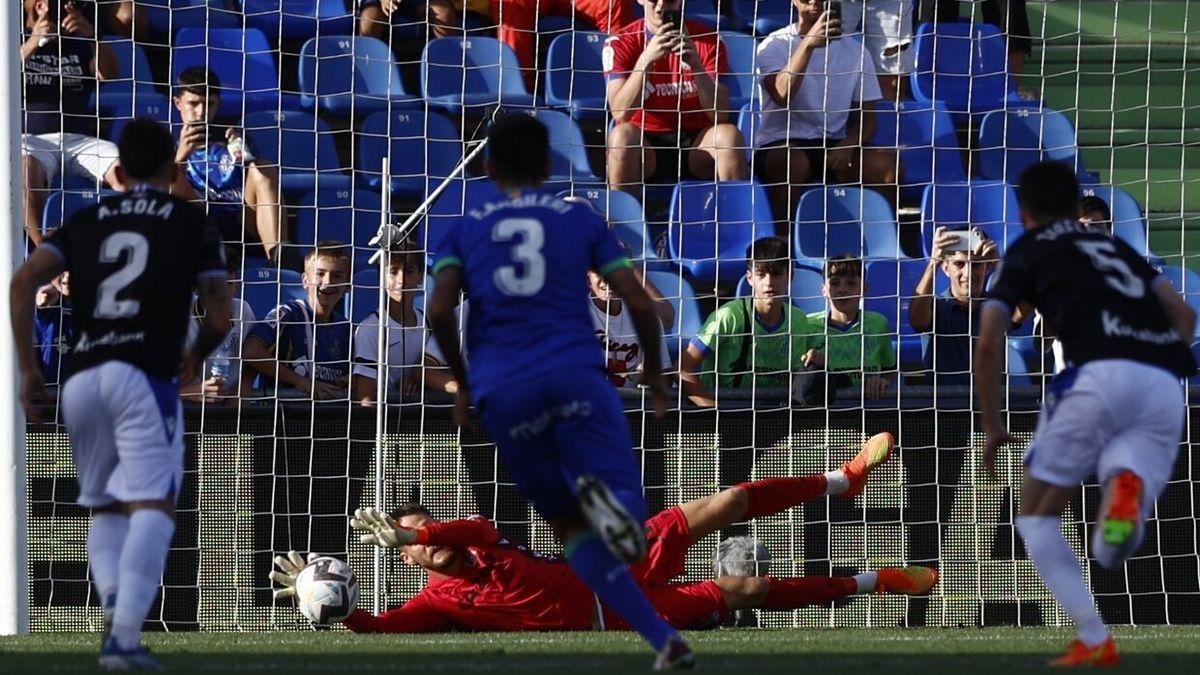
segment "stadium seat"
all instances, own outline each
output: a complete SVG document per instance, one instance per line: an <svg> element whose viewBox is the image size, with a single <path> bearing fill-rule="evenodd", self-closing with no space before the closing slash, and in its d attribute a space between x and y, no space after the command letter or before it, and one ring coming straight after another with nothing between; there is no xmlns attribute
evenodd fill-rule
<svg viewBox="0 0 1200 675"><path fill-rule="evenodd" d="M603 184L602 180L593 173L589 163L582 133L575 121L567 114L554 110L542 109L531 113L548 128L551 164L550 176L543 182L543 189L553 191L565 189L582 184Z"/></svg>
<svg viewBox="0 0 1200 675"><path fill-rule="evenodd" d="M575 32L557 36L551 43L546 59L546 101L548 105L566 110L575 119L604 119L606 115L606 84L602 59L602 51L607 34L595 32Z"/></svg>
<svg viewBox="0 0 1200 675"><path fill-rule="evenodd" d="M715 6L713 0L687 0L684 10L684 16L685 20L692 20L702 22L714 27L724 28L723 24L727 22Z"/></svg>
<svg viewBox="0 0 1200 675"><path fill-rule="evenodd" d="M646 228L642 206L634 195L622 191L587 187L573 193L587 199L601 216L605 218L620 241L628 247L632 258L636 260L656 260L651 240ZM560 198L572 194L571 190L565 190L559 193Z"/></svg>
<svg viewBox="0 0 1200 675"><path fill-rule="evenodd" d="M365 117L378 112L398 108L421 108L421 100L405 90L399 68L389 47L381 41L371 37L357 36L325 36L309 39L301 49L299 71L300 105L307 110L317 109L334 116L344 118L354 116Z"/></svg>
<svg viewBox="0 0 1200 675"><path fill-rule="evenodd" d="M362 189L349 190L325 190L308 194L301 199L297 206L298 214L294 243L300 246L304 252L318 241L334 240L354 245L354 270L362 269L374 250L367 245L378 231L381 224L382 194Z"/></svg>
<svg viewBox="0 0 1200 675"><path fill-rule="evenodd" d="M760 117L760 107L757 99L745 103L740 109L736 121L738 129L746 143L746 153L748 161L752 161L753 155L753 140Z"/></svg>
<svg viewBox="0 0 1200 675"><path fill-rule="evenodd" d="M756 56L757 44L755 38L744 34L732 32L722 32L720 36L721 42L725 49L729 72L722 80L729 92L731 111L737 111L756 97L757 83L756 66L757 60Z"/></svg>
<svg viewBox="0 0 1200 675"><path fill-rule="evenodd" d="M348 8L344 0L237 0L245 17L246 25L262 31L273 44L281 40L305 40L317 36L351 36L357 31L354 13Z"/></svg>
<svg viewBox="0 0 1200 675"><path fill-rule="evenodd" d="M877 101L876 106L876 129L870 145L898 151L904 174L904 181L901 186L905 199L918 200L925 186L934 183L952 183L965 182L968 178L963 168L962 150L952 119L941 102L903 102L898 105L887 101Z"/></svg>
<svg viewBox="0 0 1200 675"><path fill-rule="evenodd" d="M96 204L104 197L117 194L115 191L105 189L98 191L90 188L81 190L62 190L50 192L43 208L42 225L42 231L57 228L66 220L75 213L83 209Z"/></svg>
<svg viewBox="0 0 1200 675"><path fill-rule="evenodd" d="M1190 268L1173 265L1164 265L1161 270L1163 275L1170 280L1175 289L1192 308L1200 312L1200 274ZM1198 324L1197 333L1200 336L1200 324Z"/></svg>
<svg viewBox="0 0 1200 675"><path fill-rule="evenodd" d="M91 105L99 114L102 119L148 117L165 122L170 120L171 100L156 90L149 61L143 49L131 39L110 35L102 37L102 42L113 52L118 63L118 75L116 79L100 83Z"/></svg>
<svg viewBox="0 0 1200 675"><path fill-rule="evenodd" d="M1113 232L1138 252L1152 258L1158 258L1148 246L1146 221L1141 207L1133 196L1121 188L1096 185L1082 186L1081 193L1086 196L1095 196L1104 200L1108 205L1113 218Z"/></svg>
<svg viewBox="0 0 1200 675"><path fill-rule="evenodd" d="M901 365L919 366L922 361L922 338L909 324L909 308L917 286L924 273L927 264L924 260L900 259L896 260L877 260L868 262L864 273L866 287L864 292L863 309L877 312L885 317L899 339L898 357ZM938 273L944 284L945 276ZM940 291L935 287L935 293Z"/></svg>
<svg viewBox="0 0 1200 675"><path fill-rule="evenodd" d="M668 244L673 260L697 278L732 284L745 273L747 249L758 238L774 235L774 226L767 194L757 181L683 181L674 188L669 211Z"/></svg>
<svg viewBox="0 0 1200 675"><path fill-rule="evenodd" d="M791 304L806 313L825 312L827 308L822 288L824 283L823 271L807 266L795 266L793 272L789 297ZM747 297L751 295L751 288L744 274L738 284L736 293L738 297Z"/></svg>
<svg viewBox="0 0 1200 675"><path fill-rule="evenodd" d="M1200 342L1193 342L1191 345L1191 350L1193 357L1200 363ZM1188 386L1200 386L1200 372L1188 378Z"/></svg>
<svg viewBox="0 0 1200 675"><path fill-rule="evenodd" d="M912 97L921 102L942 101L950 112L957 114L986 112L1004 107L1006 101L1018 102L1015 85L1008 74L1006 35L996 27L985 23L959 22L939 22L936 27L928 22L919 26L915 40L916 66L911 76Z"/></svg>
<svg viewBox="0 0 1200 675"><path fill-rule="evenodd" d="M1008 386L1013 387L1028 387L1033 385L1033 381L1023 353L1016 343L1011 339L1009 339L1007 349L1007 363L1006 372L1008 380Z"/></svg>
<svg viewBox="0 0 1200 675"><path fill-rule="evenodd" d="M763 36L782 28L790 23L791 0L733 0L731 9L736 29L748 31L758 36Z"/></svg>
<svg viewBox="0 0 1200 675"><path fill-rule="evenodd" d="M446 189L432 205L427 215L417 224L416 243L425 250L435 250L448 228L468 210L499 194L495 185L492 181L482 178L457 179L449 183Z"/></svg>
<svg viewBox="0 0 1200 675"><path fill-rule="evenodd" d="M520 108L538 107L538 100L526 89L516 56L510 47L493 38L469 36L440 38L428 42L422 55L421 80L422 94L430 106L456 114L462 114L465 109L496 105Z"/></svg>
<svg viewBox="0 0 1200 675"><path fill-rule="evenodd" d="M359 133L356 171L360 185L376 190L382 190L383 180L381 174L382 162L390 147L390 188L393 194L408 196L422 196L443 179L449 176L462 157L462 147L458 131L452 122L440 114L405 110L389 112L378 112L366 119Z"/></svg>
<svg viewBox="0 0 1200 675"><path fill-rule="evenodd" d="M887 200L874 190L852 187L829 186L810 189L800 199L796 212L794 240L796 262L812 261L813 266L821 266L828 257L845 254L873 259L894 259L902 256L898 242L896 219Z"/></svg>
<svg viewBox="0 0 1200 675"><path fill-rule="evenodd" d="M301 100L296 94L279 92L279 77L274 58L274 52L261 32L255 29L217 28L186 28L179 31L175 41L171 62L171 81L175 82L182 71L193 66L206 66L215 72L220 80L221 118L239 119L245 114L262 111L290 110L298 108Z"/></svg>
<svg viewBox="0 0 1200 675"><path fill-rule="evenodd" d="M300 273L286 269L276 269L272 267L246 269L242 280L241 297L251 308L258 319L263 321L269 312L279 305L297 299L302 299L306 297Z"/></svg>
<svg viewBox="0 0 1200 675"><path fill-rule="evenodd" d="M672 362L677 362L681 351L685 350L691 339L699 333L704 319L693 288L690 283L675 271L661 271L651 270L646 272L646 279L654 284L675 309L675 324L663 332Z"/></svg>
<svg viewBox="0 0 1200 675"><path fill-rule="evenodd" d="M1012 187L1002 181L989 181L978 180L968 183L927 185L921 201L922 236L925 255L930 254L935 228L941 226L954 230L978 226L999 245L1001 252L1024 231L1019 216L1016 194Z"/></svg>
<svg viewBox="0 0 1200 675"><path fill-rule="evenodd" d="M245 116L243 123L247 139L257 158L265 162L279 164L280 186L286 196L295 197L317 190L349 190L354 179L342 168L333 139L333 132L325 121L308 113L300 111L274 112L263 111Z"/></svg>
<svg viewBox="0 0 1200 675"><path fill-rule="evenodd" d="M149 30L153 35L168 36L185 28L241 28L242 18L227 6L224 0L138 0L138 9L147 12ZM161 42L168 43L169 39Z"/></svg>
<svg viewBox="0 0 1200 675"><path fill-rule="evenodd" d="M1075 168L1082 176L1082 157L1077 148L1075 129L1067 117L1054 109L1017 108L990 112L983 116L980 126L979 150L979 171L983 178L1001 180L1016 184L1022 172L1031 165L1040 161L1058 161Z"/></svg>

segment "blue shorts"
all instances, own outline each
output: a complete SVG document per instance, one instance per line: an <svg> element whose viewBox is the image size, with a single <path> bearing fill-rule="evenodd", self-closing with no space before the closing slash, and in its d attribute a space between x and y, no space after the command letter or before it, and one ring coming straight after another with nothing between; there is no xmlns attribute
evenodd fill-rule
<svg viewBox="0 0 1200 675"><path fill-rule="evenodd" d="M576 481L582 475L592 475L601 480L637 521L644 521L646 511L640 475L627 423L619 398L602 369L581 369L555 373L552 377L523 382L518 386L486 396L480 403L481 417L514 481L544 518L579 516L581 512L576 495Z"/></svg>

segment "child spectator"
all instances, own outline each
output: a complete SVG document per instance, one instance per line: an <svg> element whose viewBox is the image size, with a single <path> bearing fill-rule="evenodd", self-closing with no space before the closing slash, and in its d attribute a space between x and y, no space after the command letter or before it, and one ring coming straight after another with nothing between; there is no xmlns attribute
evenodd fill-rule
<svg viewBox="0 0 1200 675"><path fill-rule="evenodd" d="M824 326L824 330L816 335L817 348L824 350L827 368L831 376L836 373L849 386L861 386L865 397L869 399L879 399L895 380L896 358L892 342L894 332L883 315L872 311L860 310L861 297L869 289L864 281L862 261L849 255L832 257L825 265L825 280L822 289L828 303L828 313L815 312L808 315L814 328Z"/></svg>
<svg viewBox="0 0 1200 675"><path fill-rule="evenodd" d="M251 328L256 325L257 319L250 305L240 298L241 258L234 247L229 247L226 256L226 267L228 274L229 302L232 325L221 344L205 359L204 370L200 376L190 382L181 383L180 394L185 400L210 403L220 402L233 406L239 405L242 396L250 391L255 374L255 370L242 367L241 348ZM204 320L205 309L198 296L193 307L193 321L189 324L186 341L189 345L194 341Z"/></svg>
<svg viewBox="0 0 1200 675"><path fill-rule="evenodd" d="M594 270L588 270L588 282L593 296L590 305L596 336L605 347L606 363L612 384L619 388L637 386L644 356L634 325L620 298L612 293L605 279ZM667 330L674 324L674 310L670 303L662 298L661 292L650 281L641 278L648 294L655 303L661 322ZM667 372L671 366L664 332L662 346L662 369Z"/></svg>

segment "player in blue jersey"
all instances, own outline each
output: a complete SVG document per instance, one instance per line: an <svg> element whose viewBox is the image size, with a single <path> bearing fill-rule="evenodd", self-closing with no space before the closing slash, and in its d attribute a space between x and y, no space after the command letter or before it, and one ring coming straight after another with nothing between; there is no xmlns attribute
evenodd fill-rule
<svg viewBox="0 0 1200 675"><path fill-rule="evenodd" d="M346 245L335 241L322 241L306 256L302 281L308 297L283 303L271 311L264 321L251 329L243 345L242 354L244 363L281 386L294 388L319 400L346 398L348 384L352 325L337 308L347 291L350 263Z"/></svg>
<svg viewBox="0 0 1200 675"><path fill-rule="evenodd" d="M659 323L653 304L634 274L630 261L605 223L588 207L566 202L539 189L549 170L548 132L535 118L518 114L497 119L488 133L488 172L501 194L469 209L447 232L435 251L436 288L428 309L432 330L459 385L454 420L464 426L473 402L514 480L562 540L569 564L607 607L628 621L657 651L655 670L690 668L695 660L689 647L655 612L625 565L644 556L646 544L641 524L646 514L640 477L620 401L607 379L605 356L592 329L587 285L582 282L589 268L598 270L627 306L646 354L643 378L659 416L666 412L667 394L661 370ZM473 300L465 337L472 357L469 375L462 359L453 309L464 288Z"/></svg>

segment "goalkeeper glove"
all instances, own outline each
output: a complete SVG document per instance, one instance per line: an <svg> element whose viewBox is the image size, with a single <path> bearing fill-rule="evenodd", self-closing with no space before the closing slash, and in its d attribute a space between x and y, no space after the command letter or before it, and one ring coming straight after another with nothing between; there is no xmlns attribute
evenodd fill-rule
<svg viewBox="0 0 1200 675"><path fill-rule="evenodd" d="M352 528L361 532L360 542L384 548L403 546L413 543L416 539L417 530L400 526L394 523L389 516L377 508L373 507L356 509L354 516L350 522Z"/></svg>
<svg viewBox="0 0 1200 675"><path fill-rule="evenodd" d="M292 550L288 552L287 556L276 556L273 563L278 569L269 574L270 580L278 583L284 587L274 591L273 596L276 600L286 599L295 595L296 580L301 571L310 563L320 556L315 553L311 553L305 558L297 551Z"/></svg>

